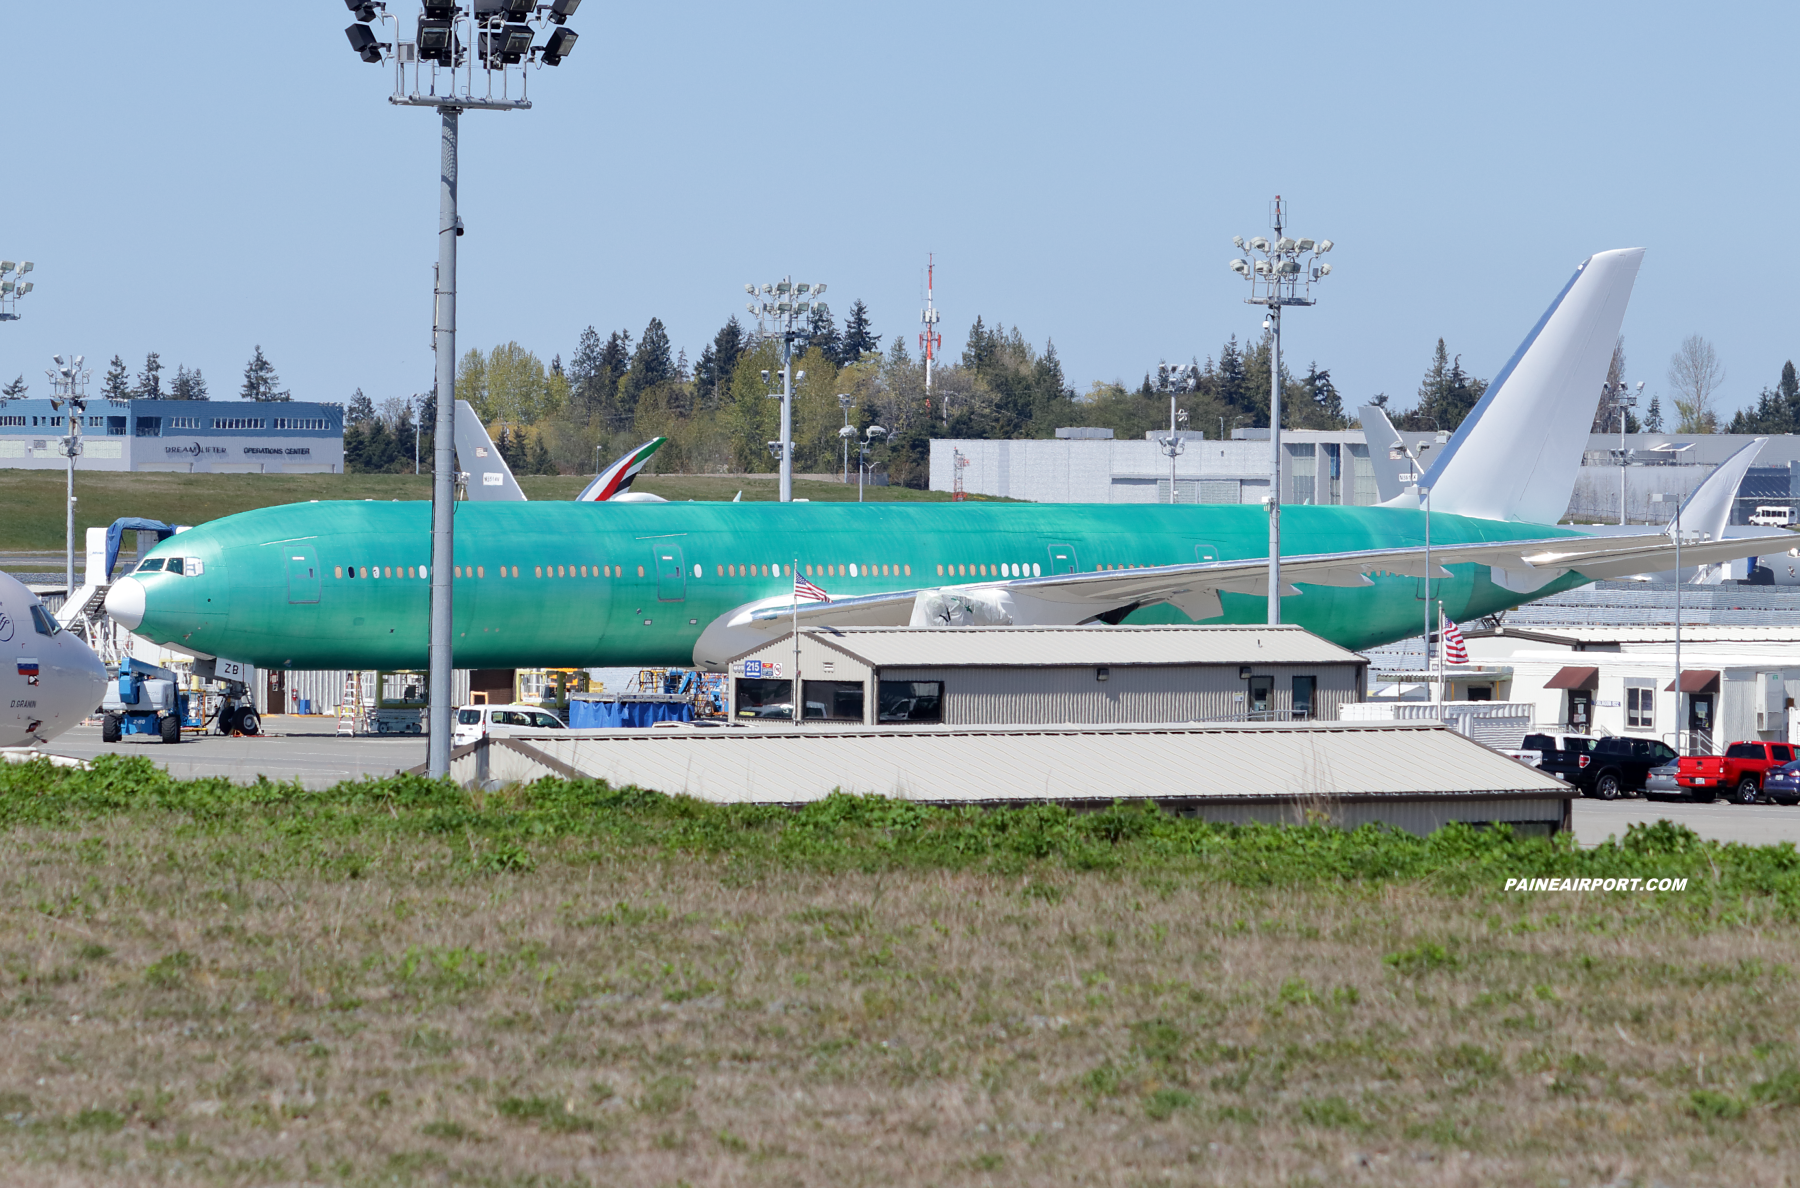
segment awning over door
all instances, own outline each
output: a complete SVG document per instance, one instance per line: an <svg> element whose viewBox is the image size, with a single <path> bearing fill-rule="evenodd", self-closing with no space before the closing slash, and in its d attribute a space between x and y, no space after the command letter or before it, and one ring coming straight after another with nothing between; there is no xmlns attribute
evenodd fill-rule
<svg viewBox="0 0 1800 1188"><path fill-rule="evenodd" d="M1679 691L1683 693L1698 693L1717 692L1720 673L1716 670L1682 670L1679 679ZM1676 691L1674 681L1663 691Z"/></svg>
<svg viewBox="0 0 1800 1188"><path fill-rule="evenodd" d="M1545 685L1545 689L1593 691L1597 689L1599 668L1595 667L1565 666Z"/></svg>

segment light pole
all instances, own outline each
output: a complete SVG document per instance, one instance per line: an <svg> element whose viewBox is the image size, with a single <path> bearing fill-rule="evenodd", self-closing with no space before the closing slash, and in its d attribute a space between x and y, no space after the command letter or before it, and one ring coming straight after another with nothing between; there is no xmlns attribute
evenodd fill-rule
<svg viewBox="0 0 1800 1188"><path fill-rule="evenodd" d="M72 598L75 589L73 577L74 538L74 512L73 478L77 458L82 451L82 416L86 407L86 386L92 371L83 368L84 356L74 355L66 359L60 354L53 357L56 367L45 371L53 386L52 407L59 410L66 404L67 408L69 432L59 443L59 450L67 459L66 500L66 575L65 598Z"/></svg>
<svg viewBox="0 0 1800 1188"><path fill-rule="evenodd" d="M1332 240L1295 239L1285 236L1283 202L1278 195L1273 203L1274 242L1257 235L1248 242L1237 236L1232 241L1247 256L1232 261L1230 267L1250 282L1252 295L1246 302L1265 306L1268 311L1263 327L1272 331L1270 434L1271 448L1271 472L1269 502L1269 563L1268 624L1279 625L1280 619L1281 380L1281 310L1288 306L1309 306L1317 303L1310 296L1311 285L1329 275L1332 266L1317 259L1333 247Z"/></svg>
<svg viewBox="0 0 1800 1188"><path fill-rule="evenodd" d="M1622 527L1627 523L1626 510L1627 491L1626 472L1627 455L1626 444L1626 427L1627 409L1636 407L1644 382L1638 381L1635 391L1630 391L1624 381L1604 384L1605 393L1614 396L1619 416L1620 446L1619 456L1621 505L1619 512L1619 523Z"/></svg>
<svg viewBox="0 0 1800 1188"><path fill-rule="evenodd" d="M35 269L32 261L15 262L10 260L0 260L0 321L18 320L20 316L16 311L17 300L31 292L35 287L33 282L24 281L23 277Z"/></svg>
<svg viewBox="0 0 1800 1188"><path fill-rule="evenodd" d="M402 25L383 0L345 0L356 21L344 31L354 52L370 64L391 63L395 74L391 105L435 108L440 117L440 167L439 256L434 307L434 336L437 403L434 448L430 580L428 776L440 779L448 774L453 706L453 578L456 243L465 230L457 210L459 116L465 110L529 110L528 85L529 69L558 65L575 47L577 34L565 27L581 0L460 0L451 4L424 0L412 41L401 40ZM392 26L392 41L382 42L371 26L377 21ZM543 45L532 45L537 31L549 30Z"/></svg>
<svg viewBox="0 0 1800 1188"><path fill-rule="evenodd" d="M887 432L884 427L877 425L870 425L866 431L859 448L859 488L858 499L859 503L863 501L864 474L867 468L869 447L876 439L885 438Z"/></svg>
<svg viewBox="0 0 1800 1188"><path fill-rule="evenodd" d="M843 482L847 487L848 477L848 449L849 441L855 434L849 423L849 411L852 405L852 398L846 394L838 394L837 398L844 415L844 426L839 430L839 435L843 442Z"/></svg>
<svg viewBox="0 0 1800 1188"><path fill-rule="evenodd" d="M779 443L771 443L771 449L779 455L779 501L792 501L792 402L794 375L792 368L792 356L795 343L808 337L802 321L815 312L829 312L825 303L815 300L826 291L826 284L793 283L790 277L784 277L781 281L763 285L760 290L754 284L745 284L745 292L756 299L746 304L747 311L758 318L774 318L782 340L782 376L780 438Z"/></svg>
<svg viewBox="0 0 1800 1188"><path fill-rule="evenodd" d="M415 476L420 474L420 449L422 425L419 415L420 409L420 394L413 394L408 402L412 405L415 431Z"/></svg>
<svg viewBox="0 0 1800 1188"><path fill-rule="evenodd" d="M1187 411L1177 409L1177 397L1180 392L1198 390L1199 370L1195 365L1178 365L1172 368L1165 364L1158 364L1158 388L1170 393L1170 435L1159 440L1160 449L1170 458L1170 505L1176 504L1177 459L1185 449L1185 443L1180 436L1180 429L1188 423Z"/></svg>
<svg viewBox="0 0 1800 1188"><path fill-rule="evenodd" d="M1682 735L1681 720L1682 698L1681 637L1682 615L1681 592L1683 581L1680 557L1682 537L1680 518L1683 496L1678 492L1652 493L1652 502L1676 504L1672 527L1675 542L1674 665L1675 679L1672 687L1674 694L1675 738L1679 750ZM1694 740L1689 736L1689 754L1693 753Z"/></svg>

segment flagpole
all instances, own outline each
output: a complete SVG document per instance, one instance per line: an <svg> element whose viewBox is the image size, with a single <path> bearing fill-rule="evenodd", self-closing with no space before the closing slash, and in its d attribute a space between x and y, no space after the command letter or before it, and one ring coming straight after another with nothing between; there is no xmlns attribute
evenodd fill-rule
<svg viewBox="0 0 1800 1188"><path fill-rule="evenodd" d="M796 725L802 724L804 713L803 688L801 684L797 620L798 603L799 599L798 582L799 569L796 557L792 566L793 578L791 592L793 651L793 671L792 675L795 709L794 720Z"/></svg>
<svg viewBox="0 0 1800 1188"><path fill-rule="evenodd" d="M1443 682L1444 678L1445 652L1446 642L1445 620L1441 598L1438 602L1439 618L1439 645L1437 653L1437 700L1441 703L1445 701Z"/></svg>

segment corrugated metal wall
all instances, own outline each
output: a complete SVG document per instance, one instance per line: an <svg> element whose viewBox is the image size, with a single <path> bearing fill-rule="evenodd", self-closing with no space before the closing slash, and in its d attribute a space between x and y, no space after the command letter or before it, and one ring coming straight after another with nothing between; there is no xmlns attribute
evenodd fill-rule
<svg viewBox="0 0 1800 1188"><path fill-rule="evenodd" d="M341 699L348 673L343 670L287 671L286 690L289 712L294 712L297 698L309 699L314 714L333 714ZM258 711L267 713L268 685L265 670L257 670L250 684ZM453 676L453 702L459 706L469 701L470 678L469 670L455 670ZM375 696L373 672L363 672L361 683L363 698ZM400 690L389 689L389 696L397 696ZM420 684L424 684L424 676L420 674Z"/></svg>
<svg viewBox="0 0 1800 1188"><path fill-rule="evenodd" d="M1108 681L1097 681L1094 667L966 668L887 668L880 675L886 681L944 681L946 725L1100 723L1159 723L1235 719L1246 713L1248 682L1239 678L1236 666L1158 666L1110 666ZM1292 680L1295 675L1315 676L1314 720L1337 721L1340 703L1358 701L1359 666L1344 664L1318 666L1278 665L1254 668L1255 675L1274 677L1273 699L1276 716L1283 719L1292 710Z"/></svg>

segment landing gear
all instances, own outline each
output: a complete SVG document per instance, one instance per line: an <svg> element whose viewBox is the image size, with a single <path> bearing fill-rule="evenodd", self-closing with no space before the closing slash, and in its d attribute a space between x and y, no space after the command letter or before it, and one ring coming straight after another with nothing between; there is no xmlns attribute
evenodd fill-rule
<svg viewBox="0 0 1800 1188"><path fill-rule="evenodd" d="M236 729L245 736L254 736L260 733L260 717L254 710L246 708L239 713L236 722Z"/></svg>

